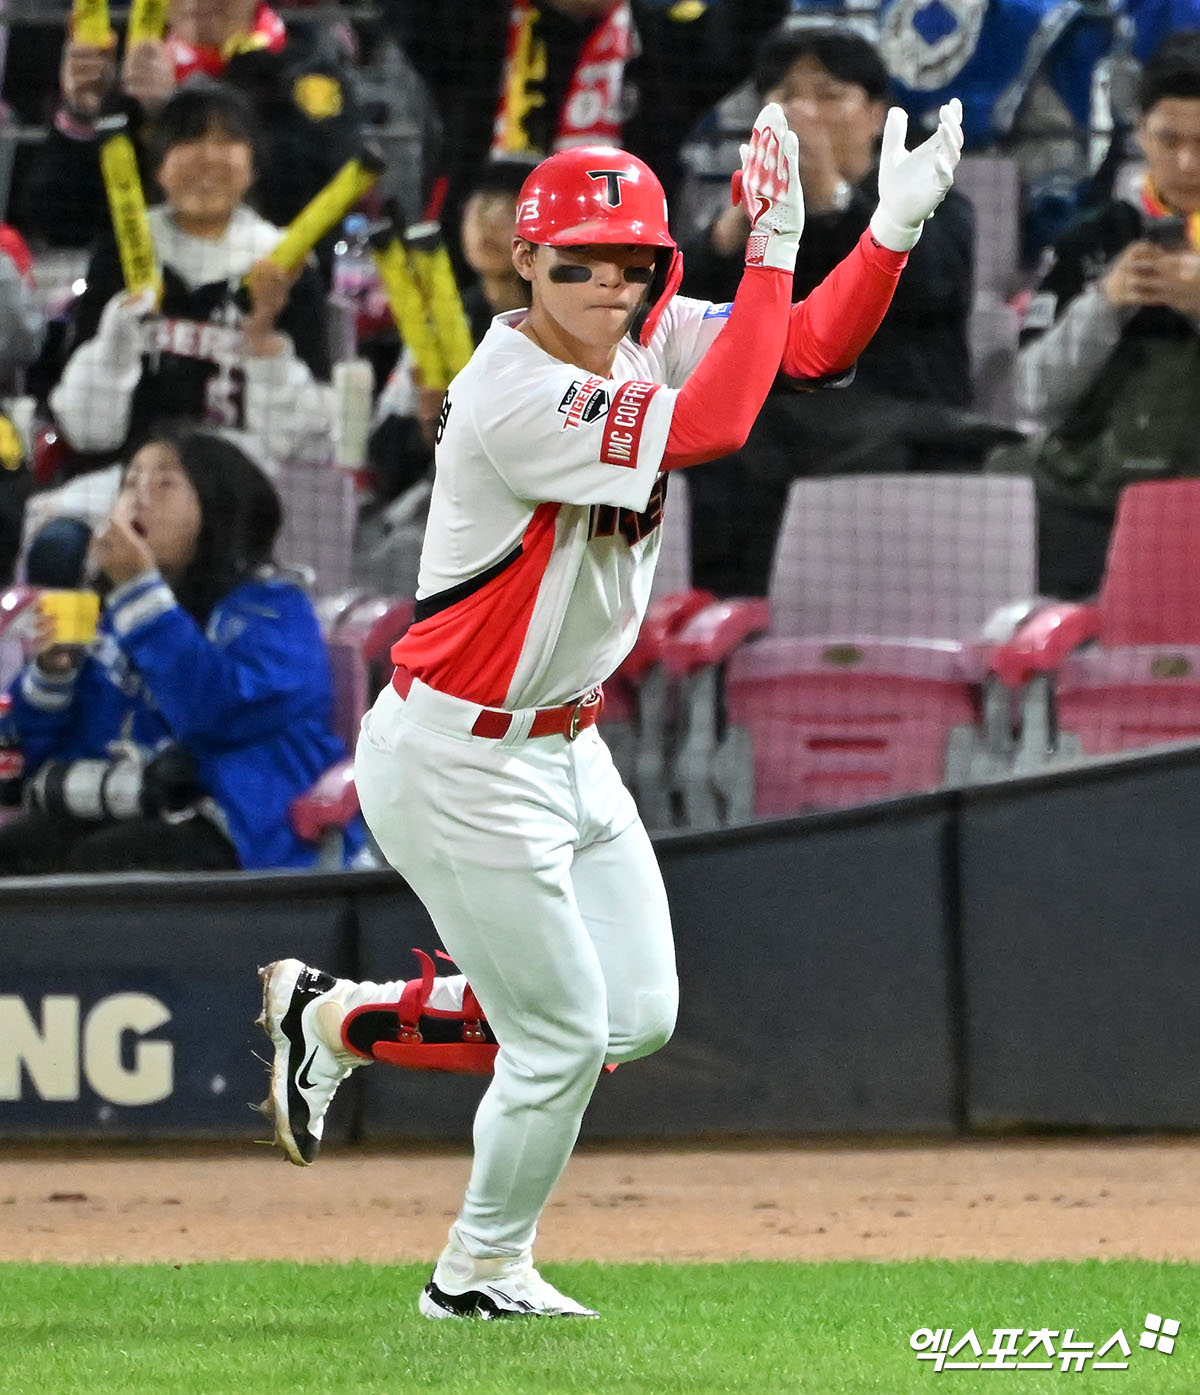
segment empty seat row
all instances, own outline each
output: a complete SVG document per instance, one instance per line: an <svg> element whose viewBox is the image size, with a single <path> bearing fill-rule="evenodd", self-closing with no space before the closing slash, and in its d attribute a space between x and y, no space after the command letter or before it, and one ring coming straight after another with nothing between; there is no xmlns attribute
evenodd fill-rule
<svg viewBox="0 0 1200 1395"><path fill-rule="evenodd" d="M905 475L795 481L780 534L768 599L711 601L688 592L655 601L667 624L638 650L633 692L653 695L650 714L659 760L633 764L629 772L645 816L653 826L705 827L826 808L1035 771L1061 762L1200 736L1200 574L1191 563L1200 544L1200 480L1134 485L1122 498L1102 591L1091 605L1060 605L1035 594L1035 505L1031 482L1023 477ZM670 501L663 547L686 545L670 518ZM634 737L634 748L649 742L644 729Z"/></svg>

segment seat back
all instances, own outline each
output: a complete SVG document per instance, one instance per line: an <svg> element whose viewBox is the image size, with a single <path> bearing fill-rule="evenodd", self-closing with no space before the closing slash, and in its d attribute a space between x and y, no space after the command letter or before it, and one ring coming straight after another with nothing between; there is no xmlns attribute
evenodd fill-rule
<svg viewBox="0 0 1200 1395"><path fill-rule="evenodd" d="M998 423L1016 426L1019 416L1016 399L1015 369L1018 355L1021 318L1016 309L992 290L980 289L975 292L968 328L974 412Z"/></svg>
<svg viewBox="0 0 1200 1395"><path fill-rule="evenodd" d="M1145 482L1129 486L1121 492L1098 603L1101 614L1099 642L1104 647L1163 644L1200 645L1200 478Z"/></svg>
<svg viewBox="0 0 1200 1395"><path fill-rule="evenodd" d="M744 647L729 664L725 703L731 723L747 732L754 759L754 812L766 816L850 805L936 787L946 779L951 733L975 722L970 645L999 606L1034 593L1034 500L1030 479L1010 476L880 475L799 481L792 487L777 549L771 589L771 628L767 638Z"/></svg>
<svg viewBox="0 0 1200 1395"><path fill-rule="evenodd" d="M955 170L955 187L969 199L975 211L974 295L969 327L975 411L1005 423L1015 422L1017 415L1013 383L1019 328L1018 313L1006 303L1020 281L1021 203L1020 177L1016 161L1009 155L965 155Z"/></svg>
<svg viewBox="0 0 1200 1395"><path fill-rule="evenodd" d="M1011 293L1013 279L1019 265L1021 229L1020 207L1021 197L1019 171L1014 157L1001 155L967 155L960 160L955 172L954 184L970 201L975 211L975 285L977 289L996 291L1003 297Z"/></svg>
<svg viewBox="0 0 1200 1395"><path fill-rule="evenodd" d="M338 598L317 610L321 615L333 673L335 730L353 753L360 721L391 674L390 650L393 643L403 635L412 620L413 602L406 598L360 595L352 598Z"/></svg>
<svg viewBox="0 0 1200 1395"><path fill-rule="evenodd" d="M359 724L369 705L369 690L367 666L358 647L353 641L339 639L335 636L326 639L326 646L330 661L333 689L332 725L334 733L343 743L352 756L358 737Z"/></svg>
<svg viewBox="0 0 1200 1395"><path fill-rule="evenodd" d="M870 475L796 481L791 488L776 551L770 589L773 636L846 636L974 640L989 615L1003 603L1035 594L1034 498L1032 484L1026 476L940 475Z"/></svg>

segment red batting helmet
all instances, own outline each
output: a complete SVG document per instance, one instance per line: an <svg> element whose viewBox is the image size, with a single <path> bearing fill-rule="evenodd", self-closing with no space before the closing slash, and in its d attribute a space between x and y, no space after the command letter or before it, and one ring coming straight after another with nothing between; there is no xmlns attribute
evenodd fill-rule
<svg viewBox="0 0 1200 1395"><path fill-rule="evenodd" d="M654 172L639 158L618 148L582 145L553 154L534 168L521 188L517 204L516 235L532 243L553 246L604 244L648 245L664 249L656 260L656 271L645 306L634 326L640 343L647 345L669 300L677 290L682 274L682 258L669 230L665 194Z"/></svg>

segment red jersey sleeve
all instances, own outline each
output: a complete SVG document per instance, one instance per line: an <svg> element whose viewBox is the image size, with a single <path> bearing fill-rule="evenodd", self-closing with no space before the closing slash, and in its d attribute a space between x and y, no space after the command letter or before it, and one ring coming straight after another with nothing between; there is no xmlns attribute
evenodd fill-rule
<svg viewBox="0 0 1200 1395"><path fill-rule="evenodd" d="M726 324L676 396L661 469L683 468L728 454L742 447L776 376L788 331L792 276L788 273L768 267L748 267L744 272Z"/></svg>
<svg viewBox="0 0 1200 1395"><path fill-rule="evenodd" d="M889 306L900 274L909 254L893 251L877 243L867 229L853 249L804 299L792 306L781 368L788 377L814 379L842 373L852 366L874 334Z"/></svg>

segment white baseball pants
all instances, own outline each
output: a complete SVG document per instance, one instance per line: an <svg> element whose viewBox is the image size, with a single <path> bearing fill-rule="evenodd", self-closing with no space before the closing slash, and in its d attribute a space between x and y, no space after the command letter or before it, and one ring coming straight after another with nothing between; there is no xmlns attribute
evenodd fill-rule
<svg viewBox="0 0 1200 1395"><path fill-rule="evenodd" d="M678 993L670 920L662 879L646 832L594 726L571 742L560 736L524 739L533 713L518 713L508 734L499 740L469 735L480 708L414 682L406 700L386 686L363 722L355 758L355 778L364 815L385 856L421 898L448 952L469 981L499 1042L495 1072L474 1119L474 1164L456 1229L463 1246L477 1258L520 1255L531 1249L539 1215L572 1150L602 1063L631 1061L661 1048L674 1030Z"/></svg>

